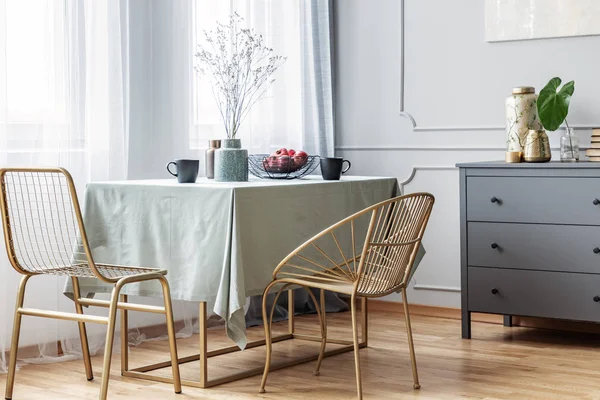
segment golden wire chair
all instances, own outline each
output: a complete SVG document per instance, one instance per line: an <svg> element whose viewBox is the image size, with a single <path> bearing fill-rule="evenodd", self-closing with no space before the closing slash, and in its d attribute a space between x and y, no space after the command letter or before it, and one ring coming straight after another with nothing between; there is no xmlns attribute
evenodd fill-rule
<svg viewBox="0 0 600 400"><path fill-rule="evenodd" d="M181 387L169 284L165 276L166 270L95 263L90 250L72 177L67 170L60 168L0 168L0 182L1 188L0 205L6 248L10 262L15 270L23 275L18 290L5 396L7 400L12 398L22 315L77 321L78 325L87 380L93 380L93 375L85 323L99 323L108 325L106 337L101 387L99 398L105 400L107 396L117 311L121 308L121 322L127 321L127 311L140 311L165 314L169 339L175 393L181 393ZM31 276L47 274L69 276L72 281L76 314L72 313L24 308L24 300L26 285ZM119 294L125 284L157 279L163 288L164 307L128 303L126 295ZM79 282L80 277L95 278L114 285L110 301L81 298ZM83 315L83 306L109 307L109 317ZM122 366L128 355L127 332L121 332L121 354Z"/></svg>
<svg viewBox="0 0 600 400"><path fill-rule="evenodd" d="M321 347L314 374L318 376L327 340L327 327L325 317L324 291L328 290L351 296L351 311L358 399L362 399L362 389L357 326L356 299L384 296L401 290L403 302L415 390L420 388L414 350L406 292L407 283L412 275L413 266L435 199L429 193L416 193L387 200L365 209L337 223L313 237L284 258L273 272L273 280L264 291L262 309L267 349L266 362L260 392L264 393L271 360L272 347L271 328L274 308L279 295L290 286L300 286L307 289L316 307L321 329ZM283 285L278 291L269 315L267 313L267 294L276 285ZM357 239L361 216L366 227L362 249L356 247L361 241ZM309 288L320 289L320 306Z"/></svg>

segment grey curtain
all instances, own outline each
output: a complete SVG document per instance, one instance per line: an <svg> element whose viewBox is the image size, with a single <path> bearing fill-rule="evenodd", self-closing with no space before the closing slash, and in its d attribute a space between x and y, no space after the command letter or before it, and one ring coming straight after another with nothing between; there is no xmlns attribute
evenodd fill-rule
<svg viewBox="0 0 600 400"><path fill-rule="evenodd" d="M334 95L333 12L333 0L309 0L300 2L301 12L301 24L303 43L302 71L303 75L303 122L304 146L308 153L329 157L334 155Z"/></svg>

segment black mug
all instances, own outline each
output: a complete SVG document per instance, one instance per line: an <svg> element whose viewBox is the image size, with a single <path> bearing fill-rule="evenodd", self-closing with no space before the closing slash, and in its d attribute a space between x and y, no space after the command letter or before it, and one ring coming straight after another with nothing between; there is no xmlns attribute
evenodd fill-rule
<svg viewBox="0 0 600 400"><path fill-rule="evenodd" d="M340 180L342 174L347 172L350 169L351 165L350 161L335 157L325 157L320 159L320 163L321 173L324 180ZM343 164L344 162L348 164L347 168L343 169Z"/></svg>
<svg viewBox="0 0 600 400"><path fill-rule="evenodd" d="M180 159L168 163L166 167L168 172L172 175L176 177L179 183L194 183L197 179L199 168L199 160L194 160ZM169 168L172 164L176 166L176 173L172 172Z"/></svg>

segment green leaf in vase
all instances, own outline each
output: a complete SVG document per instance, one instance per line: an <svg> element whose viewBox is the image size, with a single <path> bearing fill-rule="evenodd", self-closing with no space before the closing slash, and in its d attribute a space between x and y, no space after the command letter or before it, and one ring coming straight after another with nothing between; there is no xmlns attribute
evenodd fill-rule
<svg viewBox="0 0 600 400"><path fill-rule="evenodd" d="M571 96L573 95L575 87L574 80L565 84L559 89L562 82L560 78L556 77L551 79L545 87L539 93L537 104L537 108L540 121L546 130L551 131L557 130L567 117L568 113Z"/></svg>

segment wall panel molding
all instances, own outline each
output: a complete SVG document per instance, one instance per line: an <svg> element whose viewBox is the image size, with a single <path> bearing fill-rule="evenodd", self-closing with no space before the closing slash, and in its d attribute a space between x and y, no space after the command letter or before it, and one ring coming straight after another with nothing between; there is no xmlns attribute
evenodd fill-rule
<svg viewBox="0 0 600 400"><path fill-rule="evenodd" d="M432 132L455 131L461 131L465 132L472 131L504 131L506 126L494 125L483 125L477 126L457 125L423 126L419 125L411 113L406 110L405 97L405 34L405 4L406 0L400 0L399 9L400 9L399 22L400 66L399 115L409 120L412 126L413 132ZM591 129L600 127L600 124L569 124L573 129ZM563 126L560 130L564 130Z"/></svg>
<svg viewBox="0 0 600 400"><path fill-rule="evenodd" d="M436 285L418 284L413 278L414 284L413 282L412 288L415 290L441 291L444 292L456 292L460 293L461 291L461 287L445 286Z"/></svg>
<svg viewBox="0 0 600 400"><path fill-rule="evenodd" d="M502 151L506 151L506 146L496 147L483 147L447 146L445 147L433 146L365 146L336 146L334 150L349 151Z"/></svg>
<svg viewBox="0 0 600 400"><path fill-rule="evenodd" d="M414 166L411 171L411 172L407 178L401 182L399 184L402 193L404 193L404 189L406 185L410 184L414 179L418 171L451 171L458 170L458 168L454 166ZM429 284L419 284L413 276L412 283L413 281L412 288L415 290L439 291L444 292L461 292L461 288L459 287L439 285Z"/></svg>
<svg viewBox="0 0 600 400"><path fill-rule="evenodd" d="M369 151L502 151L502 152L506 151L506 147L460 147L448 146L444 147L422 146L385 146L387 147L379 146L336 146L334 150L347 151L354 151L358 152ZM589 147L580 147L580 153L585 152ZM560 147L551 147L551 151L560 151Z"/></svg>
<svg viewBox="0 0 600 400"><path fill-rule="evenodd" d="M441 171L454 170L458 170L458 167L454 166L414 166L411 172L407 178L398 184L403 192L405 186L412 182L416 175L417 171L424 171L422 170L431 171Z"/></svg>

